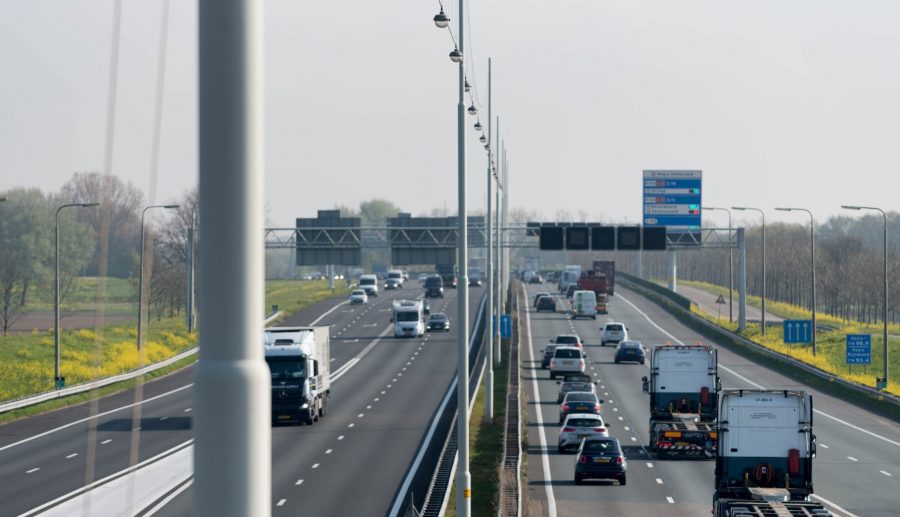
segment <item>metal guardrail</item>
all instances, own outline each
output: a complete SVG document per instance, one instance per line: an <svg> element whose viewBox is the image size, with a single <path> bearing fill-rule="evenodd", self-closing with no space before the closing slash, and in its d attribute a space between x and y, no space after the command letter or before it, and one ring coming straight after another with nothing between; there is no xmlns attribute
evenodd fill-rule
<svg viewBox="0 0 900 517"><path fill-rule="evenodd" d="M679 311L682 316L690 319L692 323L702 326L712 333L737 342L771 359L796 368L830 383L838 384L845 388L878 401L883 401L900 408L900 397L871 387L852 382L785 354L775 351L708 321L673 303L670 306ZM661 296L660 294L643 288L625 278L625 282L637 287L638 292L643 291L642 295Z"/></svg>
<svg viewBox="0 0 900 517"><path fill-rule="evenodd" d="M14 400L0 404L0 413L33 405L47 401L85 392L128 380L159 370L197 353L199 347L195 346L163 361L121 374L93 381ZM278 311L264 320L264 325L282 315L282 311Z"/></svg>

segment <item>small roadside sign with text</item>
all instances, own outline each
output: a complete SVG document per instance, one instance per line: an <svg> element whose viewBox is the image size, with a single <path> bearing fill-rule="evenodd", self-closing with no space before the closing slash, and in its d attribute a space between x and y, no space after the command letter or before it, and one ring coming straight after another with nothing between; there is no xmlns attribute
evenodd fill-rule
<svg viewBox="0 0 900 517"><path fill-rule="evenodd" d="M871 335L867 334L848 334L846 337L846 361L847 365L858 364L866 365L871 364Z"/></svg>
<svg viewBox="0 0 900 517"><path fill-rule="evenodd" d="M811 320L784 320L784 335L783 339L784 343L811 343L812 339L812 324Z"/></svg>

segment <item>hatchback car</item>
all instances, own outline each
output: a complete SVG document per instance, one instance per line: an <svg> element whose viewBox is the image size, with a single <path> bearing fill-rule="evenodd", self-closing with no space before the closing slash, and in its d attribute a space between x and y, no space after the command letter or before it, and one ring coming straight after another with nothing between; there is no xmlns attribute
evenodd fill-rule
<svg viewBox="0 0 900 517"><path fill-rule="evenodd" d="M433 330L437 330L450 331L450 323L449 319L446 314L442 313L432 313L428 318L426 324L426 329L429 331Z"/></svg>
<svg viewBox="0 0 900 517"><path fill-rule="evenodd" d="M571 448L577 448L584 439L600 438L604 438L609 436L608 428L600 415L586 413L586 414L575 413L567 416L560 431L558 439L558 452L562 453Z"/></svg>
<svg viewBox="0 0 900 517"><path fill-rule="evenodd" d="M580 337L576 334L559 334L553 341L555 344L563 346L575 346L573 347L583 348L583 343Z"/></svg>
<svg viewBox="0 0 900 517"><path fill-rule="evenodd" d="M618 480L620 485L626 485L627 462L618 439L611 437L597 438L584 439L579 447L576 457L574 476L574 483L580 485L587 479L609 479Z"/></svg>
<svg viewBox="0 0 900 517"><path fill-rule="evenodd" d="M543 352L542 365L542 369L548 368L555 353L556 345L551 343L546 346L542 351Z"/></svg>
<svg viewBox="0 0 900 517"><path fill-rule="evenodd" d="M537 300L536 308L537 312L547 311L552 312L556 312L556 301L552 296L546 295Z"/></svg>
<svg viewBox="0 0 900 517"><path fill-rule="evenodd" d="M441 277L437 275L432 275L427 278L424 283L425 291L425 298L431 298L444 297L443 281Z"/></svg>
<svg viewBox="0 0 900 517"><path fill-rule="evenodd" d="M351 304L362 304L367 303L368 297L364 289L356 289L351 292L349 300Z"/></svg>
<svg viewBox="0 0 900 517"><path fill-rule="evenodd" d="M537 307L537 303L542 296L550 296L550 293L546 292L537 292L533 299L533 306Z"/></svg>
<svg viewBox="0 0 900 517"><path fill-rule="evenodd" d="M557 375L563 375L569 373L584 373L586 364L584 358L582 349L572 346L563 346L557 345L553 357L550 362L550 378L555 379Z"/></svg>
<svg viewBox="0 0 900 517"><path fill-rule="evenodd" d="M561 403L564 399L565 395L570 392L587 392L596 393L596 387L590 376L586 374L575 374L571 375L566 375L563 381L556 381L560 386L557 399L557 403Z"/></svg>
<svg viewBox="0 0 900 517"><path fill-rule="evenodd" d="M616 363L627 362L637 362L641 364L645 364L645 352L641 342L637 341L623 341L618 344L615 352L614 361Z"/></svg>
<svg viewBox="0 0 900 517"><path fill-rule="evenodd" d="M534 274L530 279L528 283L533 284L542 284L544 280L543 281L543 277L539 274Z"/></svg>
<svg viewBox="0 0 900 517"><path fill-rule="evenodd" d="M607 322L602 329L601 342L601 346L605 346L608 343L617 343L628 340L627 328L622 323L616 322Z"/></svg>
<svg viewBox="0 0 900 517"><path fill-rule="evenodd" d="M389 278L385 281L384 288L387 290L393 290L398 289L402 287L402 283L399 279L395 278Z"/></svg>
<svg viewBox="0 0 900 517"><path fill-rule="evenodd" d="M564 423L566 416L570 414L580 413L591 414L600 414L602 409L602 401L598 399L596 393L584 392L568 392L559 407L559 424Z"/></svg>
<svg viewBox="0 0 900 517"><path fill-rule="evenodd" d="M453 288L457 288L457 279L455 275L442 275L443 287Z"/></svg>

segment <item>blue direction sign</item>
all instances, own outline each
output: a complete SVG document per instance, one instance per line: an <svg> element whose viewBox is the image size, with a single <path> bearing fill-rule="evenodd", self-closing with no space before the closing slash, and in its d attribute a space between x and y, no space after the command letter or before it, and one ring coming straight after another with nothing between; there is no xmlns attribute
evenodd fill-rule
<svg viewBox="0 0 900 517"><path fill-rule="evenodd" d="M855 364L861 364L866 365L871 364L871 335L867 334L848 334L846 337L846 362L848 365Z"/></svg>
<svg viewBox="0 0 900 517"><path fill-rule="evenodd" d="M502 314L500 320L500 334L501 338L511 338L512 332L512 325L511 318L509 314ZM497 328L496 327L496 316L492 316L492 332L496 335Z"/></svg>
<svg viewBox="0 0 900 517"><path fill-rule="evenodd" d="M643 170L643 226L663 226L669 229L698 229L701 224L701 209L702 171L696 170Z"/></svg>
<svg viewBox="0 0 900 517"><path fill-rule="evenodd" d="M812 339L812 322L809 320L784 320L784 343L811 343Z"/></svg>

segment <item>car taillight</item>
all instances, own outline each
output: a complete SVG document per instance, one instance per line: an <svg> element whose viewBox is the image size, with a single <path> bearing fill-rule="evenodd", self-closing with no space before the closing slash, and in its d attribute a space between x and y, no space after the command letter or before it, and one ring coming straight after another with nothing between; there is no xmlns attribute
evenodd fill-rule
<svg viewBox="0 0 900 517"><path fill-rule="evenodd" d="M582 456L579 458L579 462L583 464L585 464L587 463L587 459L586 456Z"/></svg>
<svg viewBox="0 0 900 517"><path fill-rule="evenodd" d="M585 359L580 359L580 367L583 371L586 365L586 364L584 360Z"/></svg>
<svg viewBox="0 0 900 517"><path fill-rule="evenodd" d="M593 429L595 430L593 431L600 432L606 432L606 429L602 427L597 427Z"/></svg>
<svg viewBox="0 0 900 517"><path fill-rule="evenodd" d="M550 364L551 368L555 368L556 366L556 361L555 359L551 359Z"/></svg>
<svg viewBox="0 0 900 517"><path fill-rule="evenodd" d="M562 404L562 406L561 406L563 411L568 411L570 406L568 405L570 404Z"/></svg>
<svg viewBox="0 0 900 517"><path fill-rule="evenodd" d="M575 431L574 428L570 427L566 427L564 428L563 428L562 432L570 433Z"/></svg>
<svg viewBox="0 0 900 517"><path fill-rule="evenodd" d="M599 404L595 404L594 406L594 410L598 412L600 412L602 410L602 406Z"/></svg>
<svg viewBox="0 0 900 517"><path fill-rule="evenodd" d="M616 459L616 463L619 464L623 464L624 460L625 459L621 456L617 456Z"/></svg>

